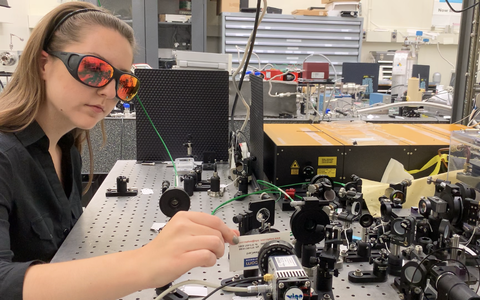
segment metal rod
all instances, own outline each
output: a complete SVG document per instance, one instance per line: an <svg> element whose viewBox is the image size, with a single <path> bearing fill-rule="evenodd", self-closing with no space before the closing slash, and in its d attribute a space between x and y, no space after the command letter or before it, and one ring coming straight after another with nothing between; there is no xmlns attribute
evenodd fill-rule
<svg viewBox="0 0 480 300"><path fill-rule="evenodd" d="M452 117L451 119L452 123L457 122L463 118L469 112L464 110L464 106L466 94L468 70L468 61L470 57L471 41L472 25L474 18L474 13L472 9L469 9L462 13L458 46L456 70L455 73L456 78L455 82L453 99L452 110ZM463 9L475 3L475 0L467 0L463 2ZM477 10L478 6L474 9Z"/></svg>
<svg viewBox="0 0 480 300"><path fill-rule="evenodd" d="M471 39L470 46L470 53L468 67L468 73L466 91L465 102L464 100L463 116L461 117L466 117L473 108L474 94L474 88L477 76L478 65L478 61L479 53L478 55L479 35L480 15L478 7L474 7L474 13L472 27Z"/></svg>
<svg viewBox="0 0 480 300"><path fill-rule="evenodd" d="M430 102L419 102L409 101L407 102L401 102L382 105L357 110L357 113L360 114L371 113L369 112L379 111L394 107L411 106L417 106L430 107L448 110L452 110L452 107L446 105Z"/></svg>

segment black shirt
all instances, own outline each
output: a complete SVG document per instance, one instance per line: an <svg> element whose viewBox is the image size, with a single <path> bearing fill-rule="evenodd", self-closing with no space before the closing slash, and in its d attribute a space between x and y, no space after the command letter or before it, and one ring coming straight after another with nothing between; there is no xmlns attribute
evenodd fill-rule
<svg viewBox="0 0 480 300"><path fill-rule="evenodd" d="M16 133L0 133L0 300L22 299L23 283L26 270L31 265L41 261L46 262L50 261L82 213L81 200L81 159L78 151L74 144L73 134L69 133L62 137L58 143L62 151L62 166L63 186L58 177L51 157L48 151L50 141L38 123L34 122L24 130Z"/></svg>

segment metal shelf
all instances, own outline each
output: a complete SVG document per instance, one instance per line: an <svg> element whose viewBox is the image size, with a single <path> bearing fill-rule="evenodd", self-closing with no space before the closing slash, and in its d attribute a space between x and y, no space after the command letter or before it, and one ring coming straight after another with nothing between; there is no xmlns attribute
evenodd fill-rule
<svg viewBox="0 0 480 300"><path fill-rule="evenodd" d="M169 22L158 22L159 26L190 26L193 24L189 23L185 23Z"/></svg>
<svg viewBox="0 0 480 300"><path fill-rule="evenodd" d="M259 55L261 64L271 63L283 65L288 64L302 64L306 56L314 53L323 54L331 60L338 74L342 74L342 66L344 62L360 62L362 37L363 18L350 19L338 17L314 17L287 15L266 14L257 32L254 51ZM221 18L222 42L221 49L222 53L230 53L233 57L232 63L235 69L238 65L238 51L236 46L241 47L243 52L254 25L254 14L236 13L223 13ZM325 61L319 57L312 57L312 61ZM259 63L256 59L252 57L251 64Z"/></svg>

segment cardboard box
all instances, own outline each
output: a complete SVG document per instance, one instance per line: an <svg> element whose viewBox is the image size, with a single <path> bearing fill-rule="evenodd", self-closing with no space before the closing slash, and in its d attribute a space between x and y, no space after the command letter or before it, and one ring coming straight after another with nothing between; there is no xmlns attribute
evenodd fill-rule
<svg viewBox="0 0 480 300"><path fill-rule="evenodd" d="M305 9L301 10L296 10L292 11L292 15L296 15L313 16L328 16L327 11L326 11L322 9L318 9L308 10Z"/></svg>
<svg viewBox="0 0 480 300"><path fill-rule="evenodd" d="M240 10L240 0L217 0L217 15L222 13L223 12L239 12Z"/></svg>
<svg viewBox="0 0 480 300"><path fill-rule="evenodd" d="M329 4L335 2L360 2L360 0L321 0L321 3L324 4Z"/></svg>

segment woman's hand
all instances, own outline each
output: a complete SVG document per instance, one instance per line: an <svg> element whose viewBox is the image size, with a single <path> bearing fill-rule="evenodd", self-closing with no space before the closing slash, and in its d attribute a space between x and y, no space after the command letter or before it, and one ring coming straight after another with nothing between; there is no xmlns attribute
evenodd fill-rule
<svg viewBox="0 0 480 300"><path fill-rule="evenodd" d="M177 213L167 224L161 231L156 238L142 248L138 249L139 255L139 259L142 263L138 266L145 270L151 287L161 287L176 279L194 267L207 267L215 265L217 259L224 255L226 241L227 243L234 244L234 237L239 235L239 231L231 229L221 220L217 217L204 213L198 212L182 212Z"/></svg>

